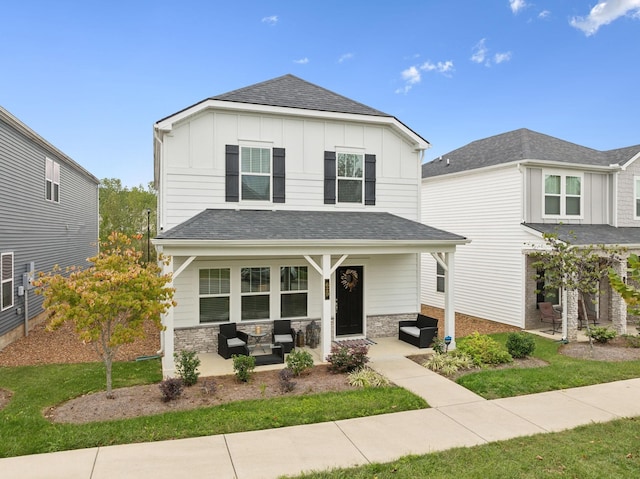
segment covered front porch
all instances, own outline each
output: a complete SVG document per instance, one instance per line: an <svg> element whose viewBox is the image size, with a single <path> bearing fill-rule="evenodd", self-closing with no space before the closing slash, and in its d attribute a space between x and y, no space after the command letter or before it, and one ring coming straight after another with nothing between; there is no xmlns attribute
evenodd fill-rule
<svg viewBox="0 0 640 479"><path fill-rule="evenodd" d="M316 355L320 362L329 354L333 340L348 338L384 337L396 335L399 320L414 319L420 308L420 253L434 254L447 271L447 303L445 309L444 334L455 339L454 306L454 255L456 246L468 242L465 238L386 213L206 210L201 214L152 240L158 251L169 258L164 271L172 273L178 306L169 310L163 319L164 329L162 336L163 376L173 376L175 367L173 353L183 349L215 354L219 323L235 322L238 329L249 330L261 324L268 329L275 319L289 319L294 329L305 329L312 320L318 325L320 337ZM297 279L291 280L294 270Z"/></svg>

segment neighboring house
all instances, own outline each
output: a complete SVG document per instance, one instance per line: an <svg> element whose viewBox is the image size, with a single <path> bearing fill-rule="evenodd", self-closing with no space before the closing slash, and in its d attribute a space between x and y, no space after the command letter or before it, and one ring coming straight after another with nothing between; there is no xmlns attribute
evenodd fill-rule
<svg viewBox="0 0 640 479"><path fill-rule="evenodd" d="M49 272L56 264L62 268L87 265L86 259L96 254L98 235L98 179L91 174L0 106L0 254L1 260L0 349L27 333L41 316L43 298L35 294L29 281L39 272Z"/></svg>
<svg viewBox="0 0 640 479"><path fill-rule="evenodd" d="M528 252L536 245L543 245L542 234L557 231L560 238L575 245L601 244L626 247L631 251L640 249L640 145L608 151L598 151L526 129L520 129L470 143L422 166L422 218L425 223L463 235L471 239L470 245L461 249L456 258L456 309L459 313L529 329L541 328L537 303L544 300L544 294L535 293L538 288ZM626 309L623 300L606 284L601 284L601 292L596 299L599 319L610 321L620 334L626 331ZM423 259L422 303L436 307L443 307L443 273L428 256ZM560 305L566 313L569 339L575 339L577 332L577 294L570 293L566 305ZM616 264L617 270L626 275L626 264ZM554 303L562 303L560 293Z"/></svg>
<svg viewBox="0 0 640 479"><path fill-rule="evenodd" d="M257 325L268 328L273 319L290 319L295 330L304 330L313 319L320 328L322 358L328 355L333 338L373 337L398 335L398 321L415 316L420 309L420 253L440 254L441 261L452 268L455 246L466 242L465 238L420 224L420 164L429 143L394 117L287 74L268 81L206 99L154 124L155 183L158 193L158 222L160 234L152 241L158 250L173 259L167 270L173 272L176 305L165 317L163 374L173 374L173 352L181 349L216 352L218 324L230 321L238 323L238 328L249 332ZM453 314L444 329L453 330Z"/></svg>

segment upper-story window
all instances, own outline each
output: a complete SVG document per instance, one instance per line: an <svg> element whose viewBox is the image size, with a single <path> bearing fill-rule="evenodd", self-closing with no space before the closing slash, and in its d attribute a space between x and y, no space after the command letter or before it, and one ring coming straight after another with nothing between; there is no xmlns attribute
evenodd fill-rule
<svg viewBox="0 0 640 479"><path fill-rule="evenodd" d="M338 203L362 203L363 199L363 187L364 155L351 153L337 153L337 197Z"/></svg>
<svg viewBox="0 0 640 479"><path fill-rule="evenodd" d="M14 258L13 253L2 253L0 256L0 302L1 300L0 310L5 310L13 306L14 300Z"/></svg>
<svg viewBox="0 0 640 479"><path fill-rule="evenodd" d="M574 174L550 174L548 173L544 175L544 212L545 216L558 216L562 217L571 216L581 216L582 212L582 177Z"/></svg>
<svg viewBox="0 0 640 479"><path fill-rule="evenodd" d="M47 200L59 203L60 185L60 164L46 157L46 176L45 195Z"/></svg>
<svg viewBox="0 0 640 479"><path fill-rule="evenodd" d="M635 177L634 180L634 200L635 198L634 205L635 219L640 219L640 177Z"/></svg>
<svg viewBox="0 0 640 479"><path fill-rule="evenodd" d="M271 201L271 150L267 148L241 147L241 200Z"/></svg>

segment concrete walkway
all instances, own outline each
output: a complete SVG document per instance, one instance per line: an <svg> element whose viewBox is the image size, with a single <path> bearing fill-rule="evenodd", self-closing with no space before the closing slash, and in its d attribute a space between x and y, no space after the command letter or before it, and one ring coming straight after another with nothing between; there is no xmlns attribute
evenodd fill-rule
<svg viewBox="0 0 640 479"><path fill-rule="evenodd" d="M640 416L640 379L636 379L572 389L488 401L403 357L390 356L373 359L371 366L399 385L423 397L433 408L317 424L178 440L103 447L0 459L0 476L4 479L54 479L151 478L156 479L181 477L250 479L275 478L281 475L294 475L305 471L362 465L373 462L387 462L408 454L423 454L455 447L480 445L489 442L539 433L557 431L595 422L602 422L624 417Z"/></svg>

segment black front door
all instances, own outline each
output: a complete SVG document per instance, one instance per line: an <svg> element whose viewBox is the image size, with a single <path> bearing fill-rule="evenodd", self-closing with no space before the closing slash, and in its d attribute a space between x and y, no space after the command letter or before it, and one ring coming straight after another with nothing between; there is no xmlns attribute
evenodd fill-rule
<svg viewBox="0 0 640 479"><path fill-rule="evenodd" d="M336 300L337 304L336 317L336 336L363 334L363 266L345 266L337 268L336 273Z"/></svg>

